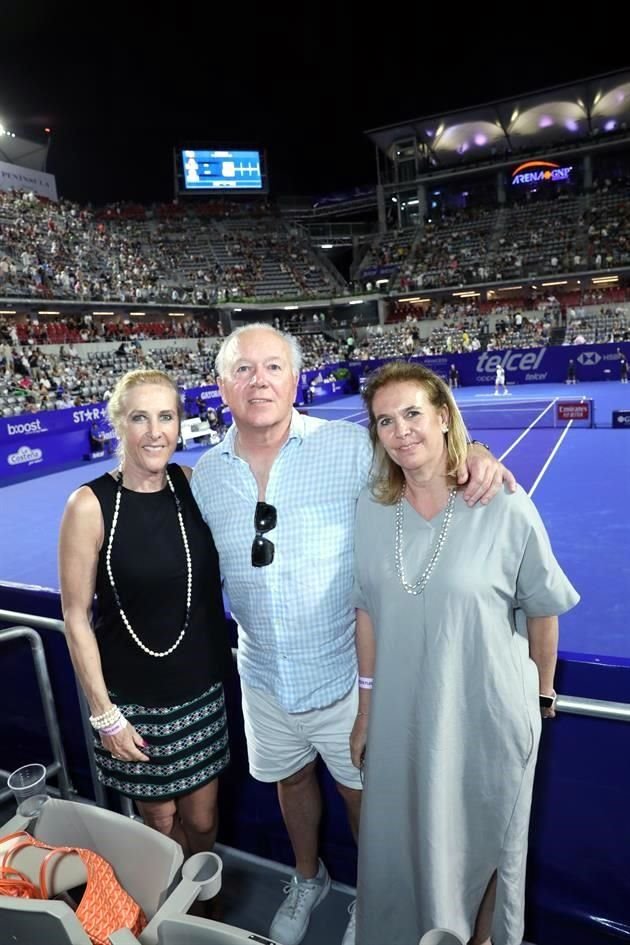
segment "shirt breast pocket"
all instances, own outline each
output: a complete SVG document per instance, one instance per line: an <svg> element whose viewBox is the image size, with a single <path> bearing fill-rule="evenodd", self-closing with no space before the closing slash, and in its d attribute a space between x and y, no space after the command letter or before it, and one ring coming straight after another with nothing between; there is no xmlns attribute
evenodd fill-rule
<svg viewBox="0 0 630 945"><path fill-rule="evenodd" d="M337 557L342 558L347 555L352 555L353 545L353 509L346 509L342 503L325 503L327 504L307 505L302 507L299 516L301 527L300 546L305 557L312 561Z"/></svg>

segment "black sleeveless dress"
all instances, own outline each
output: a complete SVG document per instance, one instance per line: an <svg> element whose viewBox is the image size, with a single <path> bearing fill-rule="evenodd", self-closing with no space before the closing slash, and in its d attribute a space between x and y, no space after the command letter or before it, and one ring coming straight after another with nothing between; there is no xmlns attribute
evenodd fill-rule
<svg viewBox="0 0 630 945"><path fill-rule="evenodd" d="M232 665L220 580L218 555L210 532L200 514L183 471L175 464L167 468L180 503L191 558L192 587L190 624L180 643L167 656L151 656L132 637L122 620L105 565L118 485L109 473L87 484L99 500L104 522L104 539L97 567L94 629L99 648L104 678L111 698L148 744L149 762L127 762L112 758L95 735L95 755L100 782L138 800L161 800L185 794L214 779L229 763L228 735L222 680ZM174 645L183 626L186 611L187 571L185 551L173 496L168 485L158 493L140 493L123 488L111 552L111 567L119 598L129 622L144 647L162 654Z"/></svg>

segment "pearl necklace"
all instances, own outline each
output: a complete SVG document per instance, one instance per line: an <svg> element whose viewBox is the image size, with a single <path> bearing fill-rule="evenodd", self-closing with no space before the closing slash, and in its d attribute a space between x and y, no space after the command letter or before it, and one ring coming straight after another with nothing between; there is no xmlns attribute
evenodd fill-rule
<svg viewBox="0 0 630 945"><path fill-rule="evenodd" d="M132 638L142 651L153 657L161 658L170 655L178 646L184 637L190 621L192 592L192 568L188 541L183 519L180 500L176 493L168 471L166 469L166 480L173 496L184 547L187 567L186 613L182 629L174 643L170 648L162 652L153 650L146 646L137 635L131 626L122 606L114 580L111 564L111 554L115 532L119 515L123 484L123 473L121 468L118 472L117 480L118 484L117 488L113 518L106 553L106 567L110 583L121 618Z"/></svg>
<svg viewBox="0 0 630 945"><path fill-rule="evenodd" d="M418 580L413 584L406 583L402 551L403 529L403 506L406 490L406 484L396 505L395 528L395 562L397 574L405 591L416 596L422 593L430 577L439 557L446 538L452 517L457 490L453 488L450 492L441 529L427 565Z"/></svg>

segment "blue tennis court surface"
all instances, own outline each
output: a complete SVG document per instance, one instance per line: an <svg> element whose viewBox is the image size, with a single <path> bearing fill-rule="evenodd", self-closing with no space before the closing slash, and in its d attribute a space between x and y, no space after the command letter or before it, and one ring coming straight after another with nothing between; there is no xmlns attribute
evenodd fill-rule
<svg viewBox="0 0 630 945"><path fill-rule="evenodd" d="M503 459L535 501L548 528L557 558L582 596L581 604L561 619L561 650L564 654L607 662L630 661L630 628L628 624L628 601L630 580L630 431L610 429L612 410L630 408L630 386L614 382L572 385L545 385L511 388L508 396L495 397L492 388L459 389L455 395L474 437L488 443L495 454ZM56 547L59 525L66 498L73 489L108 469L112 460L106 460L0 489L0 582L58 589ZM312 415L366 423L367 414L358 395L308 408ZM586 428L574 420L554 427L555 402L593 399L595 427ZM193 466L206 447L198 447L176 455L176 459Z"/></svg>

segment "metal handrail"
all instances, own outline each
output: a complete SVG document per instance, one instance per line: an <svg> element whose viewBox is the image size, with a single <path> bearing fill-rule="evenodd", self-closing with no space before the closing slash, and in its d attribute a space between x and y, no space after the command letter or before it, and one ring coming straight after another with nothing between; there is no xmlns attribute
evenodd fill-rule
<svg viewBox="0 0 630 945"><path fill-rule="evenodd" d="M569 696L558 696L556 702L556 709L564 713L580 715L584 716L630 722L630 704L603 700Z"/></svg>
<svg viewBox="0 0 630 945"><path fill-rule="evenodd" d="M579 697L558 695L556 702L556 711L563 713L623 721L630 721L630 704ZM79 701L81 724L88 756L90 772L96 805L107 808L107 801L105 791L98 779L94 753L92 729L89 720L90 711L80 686L77 680L77 690ZM14 622L24 625L18 629L24 631L29 628L52 630L66 634L63 621L30 614L0 609L0 622ZM131 817L135 816L132 800L124 796L120 796L120 808L123 813ZM59 740L60 782L63 775L67 780L67 771L62 747ZM52 695L42 646L43 666L51 701ZM56 716L53 702L52 707L53 716L56 725ZM45 713L47 703L42 691ZM233 656L236 657L236 651L233 647ZM67 789L71 790L69 779ZM5 792L0 792L1 800ZM8 632L0 630L0 634Z"/></svg>
<svg viewBox="0 0 630 945"><path fill-rule="evenodd" d="M45 655L39 634L34 634L38 638L41 649L41 659L39 663L34 654L36 673L39 665L43 665L46 697L40 684L46 719L54 755L59 764L59 777L63 797L69 797L71 792L76 795L76 791L72 788L68 774L54 704ZM99 806L106 808L107 804L105 789L98 779L93 744L92 728L89 722L90 711L80 686L77 680L77 690L82 731L87 752L90 775L95 802ZM63 621L31 614L0 609L0 622L7 623L16 622L21 630L36 629L50 630L62 633L65 638L65 627ZM53 728L51 729L47 712L47 705L52 707ZM51 734L56 728L59 749L55 752L55 743ZM0 801L11 795L9 791L0 791ZM0 634L6 634L17 627L2 629ZM67 786L68 794L63 793Z"/></svg>
<svg viewBox="0 0 630 945"><path fill-rule="evenodd" d="M0 643L18 639L26 639L30 646L48 734L53 754L53 762L46 767L46 777L57 774L59 781L59 792L65 799L70 799L73 789L69 778L61 734L56 712L43 644L40 635L34 629L24 626L14 626L0 630ZM10 788L0 789L0 802L12 796ZM7 778L11 772L0 768L0 774ZM56 793L56 789L50 788L51 792Z"/></svg>

